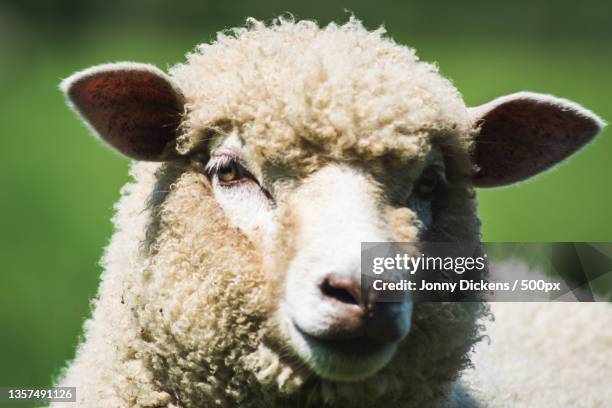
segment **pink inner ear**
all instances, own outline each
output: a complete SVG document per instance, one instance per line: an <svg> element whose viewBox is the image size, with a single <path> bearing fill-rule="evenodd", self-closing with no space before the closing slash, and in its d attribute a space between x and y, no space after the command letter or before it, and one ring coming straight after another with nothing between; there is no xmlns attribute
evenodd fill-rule
<svg viewBox="0 0 612 408"><path fill-rule="evenodd" d="M489 187L506 185L526 179L541 172L563 160L589 142L598 132L601 126L597 118L587 111L568 103L548 97L518 96L514 99L509 99L474 109L474 113L481 115L476 124L481 126L479 132L475 138L473 157L478 169L474 177L474 185L478 187Z"/></svg>
<svg viewBox="0 0 612 408"><path fill-rule="evenodd" d="M176 137L177 129L180 123L183 107L182 98L165 78L150 70L121 68L114 70L102 70L80 77L70 85L67 92L75 107L105 141L125 155L138 160L163 160L169 145Z"/></svg>

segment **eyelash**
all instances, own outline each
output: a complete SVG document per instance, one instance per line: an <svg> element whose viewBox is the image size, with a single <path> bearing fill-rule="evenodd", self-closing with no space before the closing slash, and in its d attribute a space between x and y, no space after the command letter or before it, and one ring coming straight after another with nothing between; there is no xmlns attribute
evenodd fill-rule
<svg viewBox="0 0 612 408"><path fill-rule="evenodd" d="M204 173L211 179L215 176L219 184L223 186L228 186L248 181L252 181L259 184L253 175L247 170L245 165L237 156L223 154L212 158L204 169ZM220 179L219 175L223 170L234 171L236 174L236 178L231 180L225 181Z"/></svg>
<svg viewBox="0 0 612 408"><path fill-rule="evenodd" d="M220 155L213 155L210 160L207 164L204 169L204 173L208 176L213 176L223 167L232 164L237 164L242 165L241 160L237 157L232 155L226 154Z"/></svg>

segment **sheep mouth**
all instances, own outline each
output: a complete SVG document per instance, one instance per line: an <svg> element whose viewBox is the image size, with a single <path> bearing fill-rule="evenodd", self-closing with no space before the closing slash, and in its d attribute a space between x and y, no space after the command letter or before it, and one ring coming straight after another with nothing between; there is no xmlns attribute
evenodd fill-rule
<svg viewBox="0 0 612 408"><path fill-rule="evenodd" d="M377 353L382 351L392 343L387 343L378 341L364 337L344 338L330 339L330 338L314 336L306 332L296 325L296 328L307 341L314 344L318 347L327 349L330 352L348 357L358 358L361 356L366 356Z"/></svg>
<svg viewBox="0 0 612 408"><path fill-rule="evenodd" d="M290 332L291 342L295 351L305 364L319 376L325 379L349 382L363 380L373 375L385 366L392 358L396 351L398 342L382 342L363 337L332 339L315 336L301 329L295 324L291 324Z"/></svg>

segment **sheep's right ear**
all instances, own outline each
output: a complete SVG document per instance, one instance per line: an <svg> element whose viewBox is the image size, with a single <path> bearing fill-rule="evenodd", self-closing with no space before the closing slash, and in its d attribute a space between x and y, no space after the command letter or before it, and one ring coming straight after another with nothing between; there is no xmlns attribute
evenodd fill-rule
<svg viewBox="0 0 612 408"><path fill-rule="evenodd" d="M132 63L118 63L97 66L74 74L62 82L61 88L68 99L70 105L99 137L119 152L133 159L148 161L165 161L177 155L175 143L184 107L184 97L166 74L152 65Z"/></svg>

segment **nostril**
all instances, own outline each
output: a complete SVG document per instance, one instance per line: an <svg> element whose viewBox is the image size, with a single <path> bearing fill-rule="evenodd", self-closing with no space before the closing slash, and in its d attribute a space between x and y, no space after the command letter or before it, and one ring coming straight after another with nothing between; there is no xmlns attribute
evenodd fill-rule
<svg viewBox="0 0 612 408"><path fill-rule="evenodd" d="M346 304L360 305L362 297L360 283L354 280L341 278L331 275L324 280L321 285L321 291L324 296Z"/></svg>
<svg viewBox="0 0 612 408"><path fill-rule="evenodd" d="M409 331L412 308L411 304L403 302L384 302L378 301L375 293L362 290L359 278L346 278L341 275L328 274L319 286L322 300L326 307L325 323L309 335L321 340L335 341L344 340L367 339L381 343L390 343L395 342L403 338Z"/></svg>

